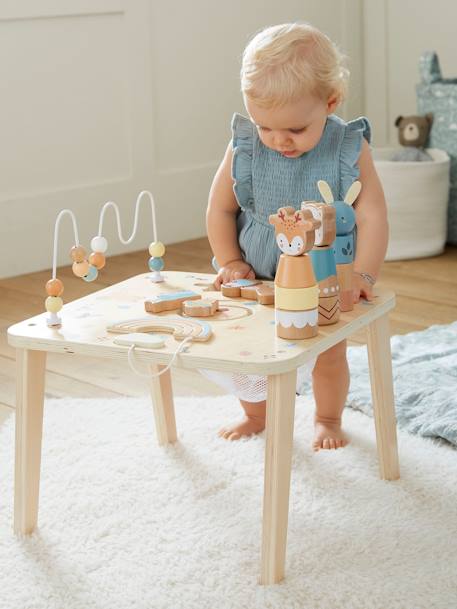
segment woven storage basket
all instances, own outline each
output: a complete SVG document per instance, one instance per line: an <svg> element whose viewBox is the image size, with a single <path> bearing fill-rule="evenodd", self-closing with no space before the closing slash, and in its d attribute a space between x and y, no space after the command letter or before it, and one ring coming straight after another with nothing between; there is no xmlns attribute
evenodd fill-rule
<svg viewBox="0 0 457 609"><path fill-rule="evenodd" d="M426 52L421 55L419 67L422 82L416 86L418 113L423 114L431 112L434 118L428 144L432 147L444 150L449 154L451 160L450 183L447 228L447 242L457 245L457 78L449 79L442 79L438 58L435 52Z"/></svg>
<svg viewBox="0 0 457 609"><path fill-rule="evenodd" d="M384 189L387 204L389 221L389 242L386 260L397 260L437 255L443 252L446 236L446 223L449 187L449 177L450 159L445 151L434 149L426 149L434 160L429 162L395 162L389 160L398 149L390 148L373 149L374 163Z"/></svg>

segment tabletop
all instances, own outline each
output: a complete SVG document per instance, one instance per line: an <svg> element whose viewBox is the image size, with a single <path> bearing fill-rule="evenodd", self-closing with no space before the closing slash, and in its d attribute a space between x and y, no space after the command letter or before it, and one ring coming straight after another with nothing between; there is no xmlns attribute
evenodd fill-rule
<svg viewBox="0 0 457 609"><path fill-rule="evenodd" d="M144 302L161 294L174 292L191 291L201 294L202 298L219 298L220 310L215 316L203 319L212 335L208 341L187 343L172 365L188 368L204 368L256 374L280 374L296 368L385 314L396 305L394 292L375 287L375 299L370 304L363 300L350 312L342 313L338 323L328 326L320 326L317 337L303 340L286 340L276 337L273 305L260 305L256 301L239 298L226 298L211 288L216 275L165 270L161 284L151 282L149 273L139 275L64 305L59 314L62 319L61 327L47 327L46 312L11 326L8 330L8 343L17 348L72 354L81 354L117 359L126 359L128 347L114 344L114 339L119 335L107 330L114 325L126 329L131 320L159 320L164 329L159 333L165 338L165 346L155 349L135 348L135 358L141 362L155 364L167 364L180 344L170 332L175 324L196 323L176 311L153 314L145 312Z"/></svg>

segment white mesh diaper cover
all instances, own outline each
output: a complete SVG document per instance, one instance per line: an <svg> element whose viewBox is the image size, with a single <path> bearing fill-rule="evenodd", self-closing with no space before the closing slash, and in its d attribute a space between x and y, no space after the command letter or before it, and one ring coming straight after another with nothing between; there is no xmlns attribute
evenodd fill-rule
<svg viewBox="0 0 457 609"><path fill-rule="evenodd" d="M267 394L267 377L259 375L248 375L240 373L234 373L203 369L198 371L206 378L218 385L229 393L234 395L239 399L250 402L260 402L266 400ZM309 379L317 358L315 358L297 369L297 388L302 385L305 379Z"/></svg>

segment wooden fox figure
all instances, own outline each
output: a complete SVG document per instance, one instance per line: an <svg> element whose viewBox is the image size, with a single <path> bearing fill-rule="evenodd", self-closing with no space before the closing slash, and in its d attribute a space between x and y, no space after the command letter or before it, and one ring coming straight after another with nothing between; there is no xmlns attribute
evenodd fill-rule
<svg viewBox="0 0 457 609"><path fill-rule="evenodd" d="M320 221L314 219L310 210L296 210L292 207L281 207L276 214L270 215L269 220L275 229L276 241L282 252L279 261L275 278L275 315L277 336L286 339L300 339L314 337L318 331L318 288L310 258L307 253L314 246L314 232L320 225Z"/></svg>

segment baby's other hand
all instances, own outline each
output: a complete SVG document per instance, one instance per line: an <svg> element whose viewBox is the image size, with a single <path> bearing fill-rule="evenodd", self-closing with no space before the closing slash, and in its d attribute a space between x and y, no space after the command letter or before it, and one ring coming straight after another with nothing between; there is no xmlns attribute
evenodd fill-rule
<svg viewBox="0 0 457 609"><path fill-rule="evenodd" d="M227 283L236 279L255 279L255 274L251 266L242 260L235 260L228 263L223 267L221 267L214 283L215 289L220 289L220 287L223 283Z"/></svg>
<svg viewBox="0 0 457 609"><path fill-rule="evenodd" d="M353 273L353 302L358 303L361 297L365 298L370 303L373 299L373 286L367 281L358 273Z"/></svg>

